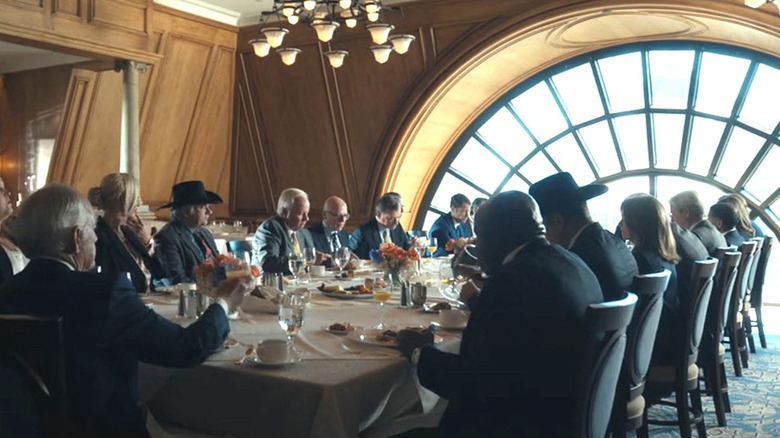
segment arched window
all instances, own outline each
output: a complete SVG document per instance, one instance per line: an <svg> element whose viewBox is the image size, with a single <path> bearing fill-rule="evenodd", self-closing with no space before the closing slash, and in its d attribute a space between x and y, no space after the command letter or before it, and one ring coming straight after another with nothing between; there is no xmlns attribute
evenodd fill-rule
<svg viewBox="0 0 780 438"><path fill-rule="evenodd" d="M553 67L518 85L489 109L458 140L443 163L426 194L424 203L430 206L417 217L416 228L428 229L439 214L449 211L449 197L461 192L471 199L509 190L527 191L530 184L559 171L569 171L580 185L597 182L609 185L610 192L589 202L591 213L605 228L614 229L620 218L619 205L626 196L639 192L650 193L667 205L673 195L684 190L698 190L706 208L725 192L738 192L748 199L758 224L768 233L780 231L780 110L780 60L753 51L716 44L687 42L656 42L622 46L590 53Z"/></svg>

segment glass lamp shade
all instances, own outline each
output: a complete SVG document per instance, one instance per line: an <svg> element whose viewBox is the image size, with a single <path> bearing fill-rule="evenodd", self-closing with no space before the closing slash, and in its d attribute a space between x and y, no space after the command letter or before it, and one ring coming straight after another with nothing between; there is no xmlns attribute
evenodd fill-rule
<svg viewBox="0 0 780 438"><path fill-rule="evenodd" d="M294 48L281 48L276 51L281 57L282 62L286 65L290 65L294 64L296 60L298 55L302 52L300 49Z"/></svg>
<svg viewBox="0 0 780 438"><path fill-rule="evenodd" d="M400 54L405 54L409 49L411 43L415 41L416 37L414 35L404 34L394 35L388 38L389 42L392 44L394 51Z"/></svg>
<svg viewBox="0 0 780 438"><path fill-rule="evenodd" d="M308 11L313 11L316 6L316 0L305 0L303 3L303 8Z"/></svg>
<svg viewBox="0 0 780 438"><path fill-rule="evenodd" d="M767 1L763 0L744 0L744 4L752 8L758 8L762 6Z"/></svg>
<svg viewBox="0 0 780 438"><path fill-rule="evenodd" d="M330 65L334 68L338 68L342 66L345 58L348 54L348 52L344 50L334 50L323 53L328 58Z"/></svg>
<svg viewBox="0 0 780 438"><path fill-rule="evenodd" d="M316 30L318 39L322 42L327 42L331 40L335 31L339 27L340 23L332 21L321 20L319 21L315 21L310 25Z"/></svg>
<svg viewBox="0 0 780 438"><path fill-rule="evenodd" d="M275 48L280 47L286 34L289 33L289 30L285 28L262 28L260 31L265 37L270 47Z"/></svg>
<svg viewBox="0 0 780 438"><path fill-rule="evenodd" d="M270 45L266 39L254 39L249 41L253 48L255 55L259 57L264 57L268 55L270 51Z"/></svg>
<svg viewBox="0 0 780 438"><path fill-rule="evenodd" d="M370 14L374 13L378 13L380 9L380 7L376 2L370 1L366 1L365 6L366 13Z"/></svg>
<svg viewBox="0 0 780 438"><path fill-rule="evenodd" d="M349 18L345 20L345 25L349 28L355 28L357 24L357 19L353 18Z"/></svg>
<svg viewBox="0 0 780 438"><path fill-rule="evenodd" d="M352 0L339 0L339 6L343 9L347 9L351 7L352 5Z"/></svg>
<svg viewBox="0 0 780 438"><path fill-rule="evenodd" d="M289 24L294 25L298 23L300 18L298 15L290 15L288 18L288 20Z"/></svg>
<svg viewBox="0 0 780 438"><path fill-rule="evenodd" d="M389 45L376 45L368 47L373 53L375 59L377 63L383 64L387 62L391 53L393 50L393 46Z"/></svg>
<svg viewBox="0 0 780 438"><path fill-rule="evenodd" d="M284 17L290 17L290 16L295 14L296 9L294 5L290 3L286 3L281 7L281 12Z"/></svg>
<svg viewBox="0 0 780 438"><path fill-rule="evenodd" d="M370 22L374 22L378 21L379 17L379 13L377 12L373 12L375 13L367 13L367 18Z"/></svg>
<svg viewBox="0 0 780 438"><path fill-rule="evenodd" d="M370 32L372 40L374 44L381 45L387 42L389 34L394 28L394 26L389 24L383 23L379 23L375 24L370 24L365 27Z"/></svg>

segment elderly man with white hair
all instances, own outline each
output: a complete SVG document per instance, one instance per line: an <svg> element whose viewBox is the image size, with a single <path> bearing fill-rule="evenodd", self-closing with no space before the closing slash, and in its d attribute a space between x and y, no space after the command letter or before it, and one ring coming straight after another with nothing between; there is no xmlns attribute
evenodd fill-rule
<svg viewBox="0 0 780 438"><path fill-rule="evenodd" d="M259 265L264 272L282 273L286 275L291 274L289 263L290 257L300 257L305 248L314 248L314 243L308 230L304 228L309 218L310 203L306 192L296 188L288 188L282 191L277 204L277 214L263 222L258 228L253 239L253 247L255 254L254 264Z"/></svg>
<svg viewBox="0 0 780 438"><path fill-rule="evenodd" d="M186 328L165 319L143 304L126 273L88 272L95 266L95 219L87 199L66 185L50 184L30 195L21 205L11 230L20 248L30 260L27 267L0 287L0 313L17 313L62 317L68 395L71 419L78 430L71 430L72 436L148 436L137 398L137 369L139 361L167 367L192 367L202 362L213 352L221 348L230 330L227 315L230 310L238 307L249 290L250 278L232 280L223 284L217 291L217 303L212 304L200 317Z"/></svg>

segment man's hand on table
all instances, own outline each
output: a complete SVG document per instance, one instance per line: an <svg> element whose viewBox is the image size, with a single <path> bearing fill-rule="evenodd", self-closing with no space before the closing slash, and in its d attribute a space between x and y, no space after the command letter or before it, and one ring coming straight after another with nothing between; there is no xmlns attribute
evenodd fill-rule
<svg viewBox="0 0 780 438"><path fill-rule="evenodd" d="M418 348L433 344L434 338L434 330L432 326L427 328L412 328L399 331L398 336L398 348L407 359L412 360L412 353Z"/></svg>
<svg viewBox="0 0 780 438"><path fill-rule="evenodd" d="M460 301L467 304L469 303L469 301L479 294L483 285L481 281L472 278L462 286L460 294Z"/></svg>
<svg viewBox="0 0 780 438"><path fill-rule="evenodd" d="M246 294L250 293L254 285L254 279L250 276L245 276L247 277L238 278L225 281L218 287L214 297L224 299L227 304L230 311L237 309L241 304Z"/></svg>

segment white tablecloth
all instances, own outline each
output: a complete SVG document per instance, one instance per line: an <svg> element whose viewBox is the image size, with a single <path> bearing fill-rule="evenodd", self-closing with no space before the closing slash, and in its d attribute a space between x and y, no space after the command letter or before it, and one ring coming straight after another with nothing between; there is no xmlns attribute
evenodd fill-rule
<svg viewBox="0 0 780 438"><path fill-rule="evenodd" d="M306 312L305 324L296 339L296 346L303 356L302 362L279 368L261 368L236 364L248 346L264 339L284 339L284 333L278 324L276 315L259 313L243 314L239 320L231 321L231 337L239 341L239 345L216 354L200 366L192 369L167 369L142 364L139 374L140 396L160 423L174 425L209 433L239 437L269 436L324 437L388 436L413 427L437 425L446 401L418 385L413 367L394 349L367 345L325 332L320 328L341 320L367 328L379 322L379 303L373 299L341 300L325 297L312 288L312 301ZM436 320L436 315L425 314L419 309L404 309L397 307L397 298L385 307L386 323L399 327L427 325ZM156 297L149 300L158 313L173 318L176 308L176 300ZM445 349L456 350L460 333L440 331ZM311 288L321 283L313 280ZM355 282L344 281L345 287Z"/></svg>

